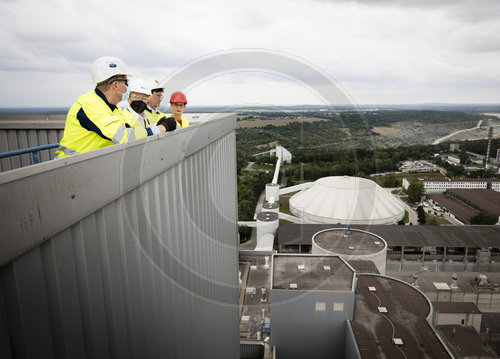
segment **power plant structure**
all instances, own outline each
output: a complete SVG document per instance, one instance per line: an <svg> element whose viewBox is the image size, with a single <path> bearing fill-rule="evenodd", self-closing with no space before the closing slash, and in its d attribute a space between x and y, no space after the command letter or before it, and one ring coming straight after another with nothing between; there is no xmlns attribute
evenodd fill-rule
<svg viewBox="0 0 500 359"><path fill-rule="evenodd" d="M241 332L242 340L249 346L258 344L263 339L264 348L261 357L270 358L272 353L290 358L301 358L307 354L319 358L338 357L353 358L390 357L402 354L409 358L418 352L425 358L459 358L461 349L448 335L450 322L460 327L453 329L461 333L470 326L471 321L459 319L471 314L467 305L445 308L440 304L447 300L471 300L475 294L477 298L488 298L488 304L480 299L469 304L476 308L474 313L482 310L500 312L500 293L496 284L488 289L492 293L484 293L486 285L467 287L466 278L483 278L482 271L496 271L488 275L488 283L500 283L500 268L492 257L499 248L500 228L496 226L469 228L459 226L430 228L426 226L394 226L403 217L404 209L394 198L374 182L363 178L339 176L329 177L287 188L279 188L275 179L266 186L265 195L266 201L257 215L255 245L254 249L240 249L240 259L249 263L262 263L262 257L271 257L270 267L266 273L268 285L261 288L261 293L270 293L269 300L265 302L265 317L259 315L258 293L246 292L241 288L244 326L255 327L255 332ZM256 270L250 270L242 288L256 288L264 282L261 276L256 276L262 265L255 265ZM340 273L335 261L352 270L354 277L351 289L335 287L350 275ZM280 212L277 202L281 195L296 192L289 200L290 215ZM473 322L475 334L468 333L470 342L482 342L477 329L481 327L477 314ZM490 347L482 346L475 352L478 356L491 357L495 355ZM395 329L383 334L379 326L390 321ZM452 278L448 271L467 273L453 276L453 280L447 283L441 278L445 276ZM437 313L429 298L437 302L436 306L447 314ZM275 218L276 213L281 219L292 223L280 224ZM427 283L440 274L434 286ZM460 257L453 252L462 250ZM421 285L416 284L419 276ZM444 253L439 252L444 246Z"/></svg>
<svg viewBox="0 0 500 359"><path fill-rule="evenodd" d="M236 115L222 114L200 117L190 127L161 136L136 141L0 174L1 215L0 262L0 357L5 358L67 357L170 358L377 358L381 357L448 358L473 357L496 357L491 345L496 339L495 317L500 311L500 265L500 226L395 226L405 209L385 191L362 178L338 176L280 189L277 180L282 159L279 155L272 182L266 185L264 205L251 224L257 233L253 246L239 246L237 233L236 152ZM297 191L291 204L296 215L282 213L278 204L280 195ZM432 305L436 303L472 302L468 305ZM408 273L419 273L417 287Z"/></svg>

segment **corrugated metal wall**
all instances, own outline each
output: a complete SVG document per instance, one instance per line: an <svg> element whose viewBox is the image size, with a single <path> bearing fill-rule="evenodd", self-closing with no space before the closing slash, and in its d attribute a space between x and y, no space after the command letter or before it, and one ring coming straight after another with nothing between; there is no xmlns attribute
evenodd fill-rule
<svg viewBox="0 0 500 359"><path fill-rule="evenodd" d="M4 152L49 144L58 143L62 137L64 129L65 119L66 115L55 115L51 116L35 115L0 115L0 152ZM27 166L33 164L33 159L31 153L7 158L0 159L0 172ZM39 155L40 162L47 161L53 159L56 149L40 151Z"/></svg>
<svg viewBox="0 0 500 359"><path fill-rule="evenodd" d="M29 203L18 203L25 209L0 219L5 237L0 242L1 257L0 282L0 357L102 358L235 358L239 356L236 164L234 120L232 116L191 127L154 140L139 140L137 144L123 145L27 168L26 176L15 179L0 175L0 194L11 199L0 207L3 214L15 202L12 195L23 201L22 187L33 186L27 191L38 191L44 180L58 181L57 186L47 186L48 196L37 196ZM55 195L62 198L53 198L55 205L45 205L46 198ZM71 205L79 197L83 207ZM85 176L81 171L86 169L91 175ZM100 192L99 181L106 190ZM28 183L28 176L37 179ZM118 171L113 167L119 161Z"/></svg>

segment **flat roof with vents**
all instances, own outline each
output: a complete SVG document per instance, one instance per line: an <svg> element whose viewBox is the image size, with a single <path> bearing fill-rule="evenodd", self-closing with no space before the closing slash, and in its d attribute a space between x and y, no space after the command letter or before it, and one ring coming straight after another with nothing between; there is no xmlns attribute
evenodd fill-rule
<svg viewBox="0 0 500 359"><path fill-rule="evenodd" d="M449 272L434 272L432 266L430 266L431 271L423 272L418 275L418 284L420 290L426 293L436 293L441 290L450 291L457 291L467 293L491 293L491 287L489 286L483 287L476 285L476 277L485 273L477 272L459 272L457 280L457 288L452 288L452 274ZM392 277L411 283L412 279L407 272L393 271L387 271L386 274ZM496 272L488 272L487 276L494 288L500 286L500 273ZM435 284L438 283L444 283L447 285L441 287L444 289L438 289Z"/></svg>
<svg viewBox="0 0 500 359"><path fill-rule="evenodd" d="M363 274L358 277L358 285L360 292L356 297L354 315L351 326L362 358L410 358L451 358L446 349L426 319L431 310L431 305L425 296L411 285L389 277L379 275Z"/></svg>
<svg viewBox="0 0 500 359"><path fill-rule="evenodd" d="M336 254L344 254L351 255L354 251L358 254L365 255L381 252L385 247L384 241L379 237L371 233L357 230L351 229L349 235L346 235L346 228L332 228L315 233L312 240L321 248Z"/></svg>
<svg viewBox="0 0 500 359"><path fill-rule="evenodd" d="M311 255L279 254L275 254L273 258L272 289L297 290L328 290L349 291L353 290L353 286L355 275L353 268L337 256Z"/></svg>

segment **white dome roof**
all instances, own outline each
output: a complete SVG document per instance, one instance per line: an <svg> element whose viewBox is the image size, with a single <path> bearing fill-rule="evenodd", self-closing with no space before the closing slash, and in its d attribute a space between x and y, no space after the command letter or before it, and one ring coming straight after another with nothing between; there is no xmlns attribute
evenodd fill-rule
<svg viewBox="0 0 500 359"><path fill-rule="evenodd" d="M373 181L364 178L344 176L336 176L334 177L325 177L317 180L308 188L291 197L289 203L291 212L297 216L311 222L324 223L363 224L391 224L403 218L404 214L404 208L395 198Z"/></svg>

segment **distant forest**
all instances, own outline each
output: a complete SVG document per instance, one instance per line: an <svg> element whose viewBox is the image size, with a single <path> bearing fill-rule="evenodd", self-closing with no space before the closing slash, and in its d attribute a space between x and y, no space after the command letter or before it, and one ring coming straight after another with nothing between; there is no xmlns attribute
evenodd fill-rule
<svg viewBox="0 0 500 359"><path fill-rule="evenodd" d="M442 123L453 123L458 122L463 123L467 123L471 125L476 124L483 116L478 114L454 111L407 110L405 111L391 111L369 112L360 113L356 112L342 113L338 114L332 113L325 114L320 112L314 114L314 116L331 120L339 120L343 127L361 129L371 128L381 126L389 126L394 123L399 122L416 122L437 124Z"/></svg>
<svg viewBox="0 0 500 359"><path fill-rule="evenodd" d="M387 127L394 123L449 124L458 123L462 126L471 127L477 124L480 119L487 119L487 116L474 113L451 111L409 110L405 111L387 111L358 113L354 112L333 113L323 112L290 113L280 112L260 112L239 114L240 119L277 119L285 117L294 117L298 119L302 117L321 118L325 121L313 122L296 122L283 126L276 126L270 125L258 128L242 128L237 130L237 138L238 148L247 154L252 154L271 149L276 141L296 155L301 151L318 151L356 147L373 147L373 142L379 134L372 131L374 127Z"/></svg>

